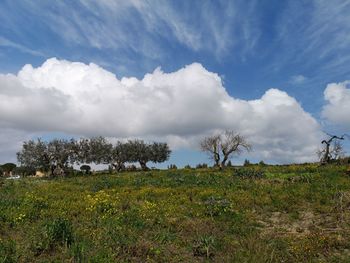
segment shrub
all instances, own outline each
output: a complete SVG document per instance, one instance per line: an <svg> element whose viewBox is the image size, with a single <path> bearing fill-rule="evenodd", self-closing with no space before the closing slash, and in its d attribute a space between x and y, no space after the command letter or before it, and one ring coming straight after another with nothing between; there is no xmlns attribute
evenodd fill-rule
<svg viewBox="0 0 350 263"><path fill-rule="evenodd" d="M88 165L82 165L80 168L80 170L86 174L90 174L91 172L91 167Z"/></svg>
<svg viewBox="0 0 350 263"><path fill-rule="evenodd" d="M126 168L126 171L133 171L131 172L136 171L137 171L137 167L133 164L126 166L125 170Z"/></svg>
<svg viewBox="0 0 350 263"><path fill-rule="evenodd" d="M230 209L230 202L226 199L222 198L218 198L211 196L213 197L210 197L204 202L206 210L205 211L206 215L208 215L212 217L217 216L218 216L229 211Z"/></svg>
<svg viewBox="0 0 350 263"><path fill-rule="evenodd" d="M184 166L184 169L192 169L190 165L188 164Z"/></svg>
<svg viewBox="0 0 350 263"><path fill-rule="evenodd" d="M24 176L28 176L35 175L36 173L36 169L32 167L21 166L14 168L14 173L20 175Z"/></svg>
<svg viewBox="0 0 350 263"><path fill-rule="evenodd" d="M208 165L205 163L201 164L197 164L196 167L197 169L208 168Z"/></svg>
<svg viewBox="0 0 350 263"><path fill-rule="evenodd" d="M239 168L241 169L235 169L233 175L241 178L248 179L258 179L266 177L264 172L260 170L250 169L245 169Z"/></svg>

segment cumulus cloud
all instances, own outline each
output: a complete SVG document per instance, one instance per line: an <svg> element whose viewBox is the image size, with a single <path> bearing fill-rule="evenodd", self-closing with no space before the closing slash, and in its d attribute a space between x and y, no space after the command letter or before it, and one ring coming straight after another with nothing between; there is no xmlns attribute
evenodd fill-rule
<svg viewBox="0 0 350 263"><path fill-rule="evenodd" d="M301 162L313 160L321 136L319 124L309 113L305 112L297 101L286 93L277 89L269 89L260 99L248 101L233 98L226 91L218 74L207 71L201 64L194 63L171 73L165 73L159 68L140 79L131 77L119 79L113 74L94 64L86 64L53 58L48 60L36 69L27 64L15 75L0 75L0 128L7 128L29 132L61 132L83 136L101 135L114 138L125 138L138 137L149 139L167 140L173 147L185 148L183 147L196 148L200 137L218 130L233 129L246 136L254 146L254 157L280 162Z"/></svg>
<svg viewBox="0 0 350 263"><path fill-rule="evenodd" d="M328 84L324 92L324 97L327 103L323 108L322 116L334 124L339 125L348 130L350 129L350 81L344 81L346 82Z"/></svg>

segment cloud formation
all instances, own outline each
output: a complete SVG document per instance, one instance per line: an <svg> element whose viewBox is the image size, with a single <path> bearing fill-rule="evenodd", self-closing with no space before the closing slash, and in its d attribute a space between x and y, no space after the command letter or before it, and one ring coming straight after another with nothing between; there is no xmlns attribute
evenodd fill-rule
<svg viewBox="0 0 350 263"><path fill-rule="evenodd" d="M254 157L280 162L301 162L313 160L321 135L319 124L309 113L305 112L297 101L286 93L277 89L269 89L260 99L247 101L234 98L227 93L218 74L208 71L200 63L194 63L171 73L165 73L159 68L139 79L133 77L118 79L115 75L93 63L87 64L51 58L36 69L27 64L15 75L9 74L0 76L0 129L11 129L24 133L62 132L82 136L91 136L100 135L117 138L141 137L147 139L159 139L168 141L172 147L185 147L196 148L199 138L216 130L233 129L248 137L254 146Z"/></svg>
<svg viewBox="0 0 350 263"><path fill-rule="evenodd" d="M327 104L323 107L322 116L332 123L338 125L347 130L350 130L350 81L344 81L346 82L328 84L324 92L324 97L327 102Z"/></svg>

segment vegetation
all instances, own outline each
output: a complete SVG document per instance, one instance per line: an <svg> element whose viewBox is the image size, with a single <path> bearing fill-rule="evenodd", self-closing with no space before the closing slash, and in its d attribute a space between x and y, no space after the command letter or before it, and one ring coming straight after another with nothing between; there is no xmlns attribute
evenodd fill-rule
<svg viewBox="0 0 350 263"><path fill-rule="evenodd" d="M215 134L211 136L205 137L200 143L200 147L202 151L208 153L209 157L214 161L214 166L222 168L226 167L226 162L229 161L233 154L240 154L244 150L251 151L251 146L246 140L243 136L230 130L226 130L223 134Z"/></svg>
<svg viewBox="0 0 350 263"><path fill-rule="evenodd" d="M0 262L347 262L350 257L350 181L346 165L302 165L276 166L251 164L246 167L227 168L223 170L205 168L197 169L175 169L163 171L142 171L113 174L104 173L52 179L28 178L17 180L0 179Z"/></svg>
<svg viewBox="0 0 350 263"><path fill-rule="evenodd" d="M35 170L39 170L47 172L52 176L62 176L67 174L67 171L71 170L73 164L85 164L89 163L102 164L107 164L119 171L125 170L125 162L133 163L138 162L143 170L148 170L147 163L149 162L160 163L165 161L169 158L171 151L166 143L155 142L148 144L141 140L130 140L126 143L118 142L115 144L110 143L103 137L97 137L89 139L82 139L78 141L74 140L55 139L49 142L45 142L40 139L36 141L32 140L24 143L21 151L17 153L17 157L20 164L28 169Z"/></svg>

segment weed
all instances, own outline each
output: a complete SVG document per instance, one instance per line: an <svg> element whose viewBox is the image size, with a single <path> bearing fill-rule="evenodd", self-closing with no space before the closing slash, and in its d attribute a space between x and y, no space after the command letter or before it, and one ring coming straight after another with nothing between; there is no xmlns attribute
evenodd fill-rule
<svg viewBox="0 0 350 263"><path fill-rule="evenodd" d="M195 240L193 247L193 252L194 256L198 257L202 257L211 258L214 256L215 244L215 238L212 236L202 236Z"/></svg>
<svg viewBox="0 0 350 263"><path fill-rule="evenodd" d="M73 229L71 223L67 220L62 218L58 218L53 221L46 224L45 232L47 239L49 248L53 248L56 244L59 245L64 245L68 247L70 247L72 244L74 240Z"/></svg>

